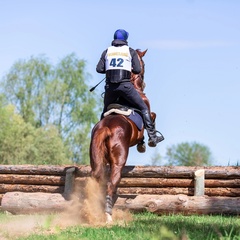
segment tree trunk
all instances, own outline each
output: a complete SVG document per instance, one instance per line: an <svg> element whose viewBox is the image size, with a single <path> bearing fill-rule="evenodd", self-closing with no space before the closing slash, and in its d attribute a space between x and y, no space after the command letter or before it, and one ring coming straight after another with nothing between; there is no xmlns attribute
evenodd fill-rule
<svg viewBox="0 0 240 240"><path fill-rule="evenodd" d="M0 177L0 182L4 184L19 184L38 185L56 185L63 186L65 182L65 176L59 176L41 175L28 175L10 174L1 174Z"/></svg>
<svg viewBox="0 0 240 240"><path fill-rule="evenodd" d="M119 185L119 187L162 187L194 187L194 183L193 179L181 179L173 178L175 179L159 178L133 178L123 177L120 182Z"/></svg>
<svg viewBox="0 0 240 240"><path fill-rule="evenodd" d="M67 170L68 169L74 167L72 166L68 166L42 165L37 165L39 166L33 165L0 165L0 174L17 174L40 175L65 175Z"/></svg>
<svg viewBox="0 0 240 240"><path fill-rule="evenodd" d="M130 178L128 177L122 177L118 187L132 187L159 188L172 187L193 188L194 186L194 179L169 178L143 178L135 177ZM233 188L239 188L240 186L240 179L205 179L204 184L205 182L205 187L212 188L222 187ZM83 183L85 182L87 178L85 177L78 177L74 180L77 182L81 182Z"/></svg>
<svg viewBox="0 0 240 240"><path fill-rule="evenodd" d="M15 192L38 192L55 193L63 193L64 191L64 186L57 186L39 185L32 185L14 184L0 184L0 193Z"/></svg>
<svg viewBox="0 0 240 240"><path fill-rule="evenodd" d="M165 214L180 213L188 215L193 214L221 214L238 215L240 212L240 198L217 197L197 196L175 195L138 195L136 196L122 197L118 197L114 206L114 207L122 209L127 209L134 212L148 211L159 214Z"/></svg>
<svg viewBox="0 0 240 240"><path fill-rule="evenodd" d="M187 187L194 187L194 180L192 179L169 178L131 178L123 177L120 182L119 187ZM239 187L240 185L240 179L204 179L205 187L213 187L211 188L220 187L228 187L232 188Z"/></svg>
<svg viewBox="0 0 240 240"><path fill-rule="evenodd" d="M194 179L194 172L200 169L204 169L205 171L205 178L214 179L231 179L240 178L240 167L238 166L234 167L230 166L222 167L213 166L209 167L200 167L178 166L168 166L170 167L165 166L161 167L161 166L157 167L145 166L125 166L123 169L122 173L122 177L148 177L153 178L151 177L164 178L189 178Z"/></svg>
<svg viewBox="0 0 240 240"><path fill-rule="evenodd" d="M66 209L66 207L70 205L72 201L66 201L62 195L61 194L43 193L33 193L13 192L9 192L5 194L4 195L2 199L2 209L3 211L7 211L14 214L24 214L45 213L49 213L60 212Z"/></svg>
<svg viewBox="0 0 240 240"><path fill-rule="evenodd" d="M122 195L128 195L145 194L149 194L156 195L154 194L161 195L166 194L171 195L184 194L189 196L193 196L194 194L194 188L183 188L169 187L161 188L135 187L119 187L117 191L117 194ZM210 196L222 196L235 197L239 197L240 195L240 188L205 188L204 191L205 191L205 195Z"/></svg>
<svg viewBox="0 0 240 240"><path fill-rule="evenodd" d="M238 166L234 167L230 166L222 167L203 167L175 166L158 166L154 167L150 166L124 166L122 173L122 177L136 177L143 178L141 177L150 178L156 177L159 178L187 178L194 179L194 172L200 169L205 169L205 179L240 179L240 167ZM76 168L76 177L89 177L91 169L89 165L75 166L69 166L71 165L64 166L38 165L40 166L30 165L0 165L0 174L22 174L53 175L65 175L67 169L74 167ZM109 169L106 170L109 171Z"/></svg>
<svg viewBox="0 0 240 240"><path fill-rule="evenodd" d="M218 197L197 196L175 195L135 195L130 196L118 196L115 203L114 208L128 210L135 212L149 211L160 215L163 214L175 214L180 213L188 215L197 214L216 214L239 215L240 211L240 198ZM2 199L2 210L16 214L50 213L60 212L71 206L72 202L70 201L66 201L61 194L35 193L11 192L13 193L6 193Z"/></svg>
<svg viewBox="0 0 240 240"><path fill-rule="evenodd" d="M205 179L231 179L240 178L240 167L238 166L234 167L230 166L222 167L213 166L209 167L204 167L182 166L129 166L125 166L122 171L122 177L128 177L151 178L187 178L194 179L194 172L200 169L205 169ZM91 170L90 166L77 166L76 169L76 177L86 177L90 175ZM110 170L107 168L107 172Z"/></svg>

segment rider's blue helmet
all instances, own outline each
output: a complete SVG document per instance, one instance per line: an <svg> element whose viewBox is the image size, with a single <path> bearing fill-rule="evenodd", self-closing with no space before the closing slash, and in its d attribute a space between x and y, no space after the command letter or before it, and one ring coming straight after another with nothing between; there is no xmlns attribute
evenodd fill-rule
<svg viewBox="0 0 240 240"><path fill-rule="evenodd" d="M129 33L123 29L119 29L115 31L114 35L114 39L123 40L127 41L126 40L128 39Z"/></svg>

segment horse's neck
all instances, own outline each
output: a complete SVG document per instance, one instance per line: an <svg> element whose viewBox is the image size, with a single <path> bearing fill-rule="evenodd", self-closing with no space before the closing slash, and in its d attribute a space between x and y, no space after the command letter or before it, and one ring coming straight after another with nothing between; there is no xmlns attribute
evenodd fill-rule
<svg viewBox="0 0 240 240"><path fill-rule="evenodd" d="M142 76L139 74L132 74L131 80L135 88L138 92L145 103L148 107L148 108L150 112L150 104L149 100L145 94L144 92L145 86L144 79L143 81L143 76Z"/></svg>
<svg viewBox="0 0 240 240"><path fill-rule="evenodd" d="M143 79L143 77L139 74L133 74L131 80L132 78L132 82L135 88L138 92L143 93L145 86Z"/></svg>

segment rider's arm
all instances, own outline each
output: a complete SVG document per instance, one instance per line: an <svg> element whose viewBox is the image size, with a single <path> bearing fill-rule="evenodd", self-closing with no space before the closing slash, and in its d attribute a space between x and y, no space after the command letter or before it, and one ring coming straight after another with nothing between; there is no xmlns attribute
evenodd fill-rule
<svg viewBox="0 0 240 240"><path fill-rule="evenodd" d="M141 66L137 53L134 49L130 48L130 53L132 57L132 72L135 74L139 74L141 71Z"/></svg>
<svg viewBox="0 0 240 240"><path fill-rule="evenodd" d="M102 54L100 59L96 67L96 71L99 73L106 73L105 66L105 58L107 50L105 50Z"/></svg>

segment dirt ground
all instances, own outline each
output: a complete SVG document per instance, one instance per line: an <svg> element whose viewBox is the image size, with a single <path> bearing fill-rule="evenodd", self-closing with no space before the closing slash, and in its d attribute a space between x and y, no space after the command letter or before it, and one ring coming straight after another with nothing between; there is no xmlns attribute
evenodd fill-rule
<svg viewBox="0 0 240 240"><path fill-rule="evenodd" d="M79 199L75 194L75 199L73 198L72 204L64 212L55 214L17 215L13 215L9 213L6 213L6 218L0 220L0 240L6 240L11 239L11 240L20 236L26 236L32 234L50 234L65 228L75 226L91 226L96 227L108 225L110 224L106 222L105 216L102 205L103 201L103 197L101 193L97 190L98 188L93 180L89 180L86 187L86 196L88 196L83 199ZM132 220L132 214L126 211L118 210L113 210L113 224L125 224Z"/></svg>

